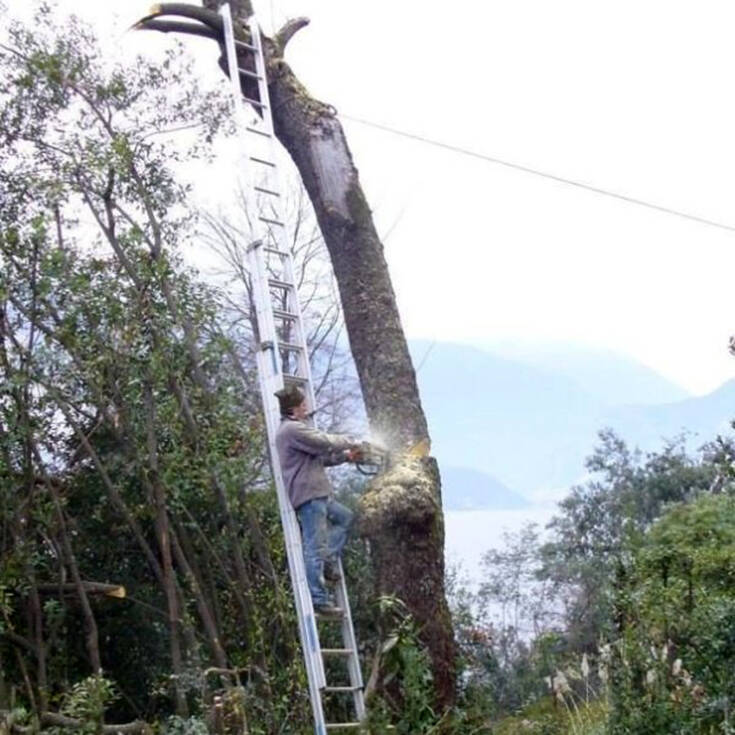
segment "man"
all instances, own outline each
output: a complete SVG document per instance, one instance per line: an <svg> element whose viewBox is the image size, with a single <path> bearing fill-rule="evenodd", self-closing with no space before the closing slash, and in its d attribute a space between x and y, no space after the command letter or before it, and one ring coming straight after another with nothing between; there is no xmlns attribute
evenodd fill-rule
<svg viewBox="0 0 735 735"><path fill-rule="evenodd" d="M324 614L338 614L342 611L331 603L325 585L325 579L333 582L339 579L338 562L353 516L350 510L335 500L324 467L348 461L360 461L360 450L353 440L345 436L324 433L306 424L308 409L305 395L295 386L289 386L274 393L279 401L282 421L276 435L276 445L285 486L301 527L306 576L315 611Z"/></svg>

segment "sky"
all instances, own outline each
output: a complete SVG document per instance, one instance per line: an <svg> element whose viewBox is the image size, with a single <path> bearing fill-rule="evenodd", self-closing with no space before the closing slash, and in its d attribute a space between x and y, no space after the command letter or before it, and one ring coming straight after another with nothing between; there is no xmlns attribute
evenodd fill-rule
<svg viewBox="0 0 735 735"><path fill-rule="evenodd" d="M664 0L489 0L456 0L449 5L413 0L255 0L256 14L267 32L291 16L306 15L312 23L293 38L286 57L312 94L338 109L380 233L385 236L386 254L407 336L484 345L500 340L568 342L613 350L634 358L697 395L708 392L735 375L735 359L727 353L727 340L735 331L735 233L635 205L386 132L354 121L359 118L735 227L735 97L733 93L735 5L729 2ZM148 0L61 0L96 27L103 41L121 57L168 41L158 34L126 33L125 28L148 11ZM206 41L187 41L214 83L219 82ZM27 9L27 0L6 0L12 13Z"/></svg>

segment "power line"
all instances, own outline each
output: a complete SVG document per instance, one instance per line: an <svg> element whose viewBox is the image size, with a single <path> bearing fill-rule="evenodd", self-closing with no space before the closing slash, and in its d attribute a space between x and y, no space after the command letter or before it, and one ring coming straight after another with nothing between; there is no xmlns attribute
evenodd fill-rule
<svg viewBox="0 0 735 735"><path fill-rule="evenodd" d="M727 224L642 200L637 198L591 185L585 183L488 155L469 149L435 140L416 134L400 130L378 123L339 113L341 118L393 134L486 161L589 191L668 214L729 231L735 233L735 227Z"/></svg>

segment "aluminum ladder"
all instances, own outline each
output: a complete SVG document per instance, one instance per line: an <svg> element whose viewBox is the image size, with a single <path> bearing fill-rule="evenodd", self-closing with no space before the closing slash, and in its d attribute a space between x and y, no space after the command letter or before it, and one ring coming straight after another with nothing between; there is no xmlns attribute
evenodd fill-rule
<svg viewBox="0 0 735 735"><path fill-rule="evenodd" d="M340 561L340 579L335 588L336 603L341 610L340 616L316 616L306 580L299 524L286 492L276 452L275 437L281 418L274 392L294 382L303 390L312 409L315 405L304 323L299 303L279 178L276 147L260 30L254 18L249 19L250 44L235 40L229 4L225 3L219 10L223 20L225 46L229 76L232 83L239 138L247 158L245 196L253 210L250 222L255 234L248 252L258 329L256 355L273 475L276 487L308 681L316 735L326 735L327 731L360 730L365 716L363 682L345 582ZM354 715L348 722L326 722L324 710L324 694L351 696ZM349 683L331 686L325 680L325 659L339 658L346 667ZM333 638L341 639L341 647L321 647L318 622L324 626L339 625L339 633L332 631Z"/></svg>

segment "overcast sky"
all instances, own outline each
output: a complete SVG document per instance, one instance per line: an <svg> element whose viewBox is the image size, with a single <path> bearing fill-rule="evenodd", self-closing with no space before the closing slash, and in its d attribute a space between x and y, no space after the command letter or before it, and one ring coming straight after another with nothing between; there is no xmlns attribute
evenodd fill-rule
<svg viewBox="0 0 735 735"><path fill-rule="evenodd" d="M735 99L733 95L735 6L730 2L547 0L456 0L450 4L411 0L255 0L265 30L293 15L307 15L313 22L292 40L287 58L313 94L336 107L339 112L735 226ZM735 329L735 234L376 130L344 118L346 132L380 231L388 235L386 253L408 336L485 345L497 339L568 340L626 353L695 393L706 393L734 375L735 359L727 354L727 339ZM147 12L148 0L101 3L97 0L63 0L96 25L105 41L127 53L157 43L153 34L125 34L123 28ZM27 1L9 0L11 12L25 8Z"/></svg>

